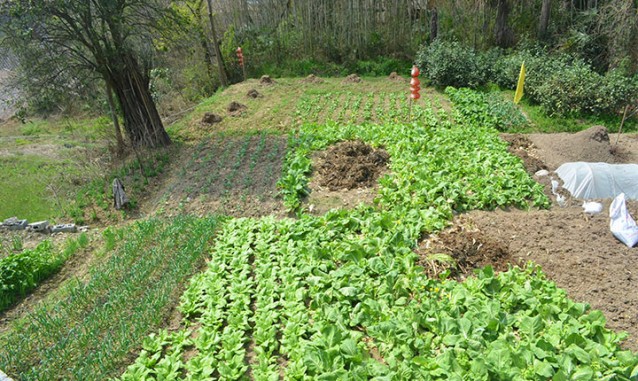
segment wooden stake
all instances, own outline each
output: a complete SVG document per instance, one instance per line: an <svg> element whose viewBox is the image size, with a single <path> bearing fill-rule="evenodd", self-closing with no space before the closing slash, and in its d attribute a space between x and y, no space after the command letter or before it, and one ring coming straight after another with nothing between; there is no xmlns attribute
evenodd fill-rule
<svg viewBox="0 0 638 381"><path fill-rule="evenodd" d="M616 141L614 145L613 150L616 150L620 135L622 133L622 129L625 121L626 119L627 113L629 106L630 105L626 105L621 122L617 136Z"/></svg>

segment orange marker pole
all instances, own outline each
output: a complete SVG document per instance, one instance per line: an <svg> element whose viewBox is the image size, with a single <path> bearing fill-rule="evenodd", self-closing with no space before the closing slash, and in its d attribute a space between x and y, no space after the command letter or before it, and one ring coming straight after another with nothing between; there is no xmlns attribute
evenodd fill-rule
<svg viewBox="0 0 638 381"><path fill-rule="evenodd" d="M244 62L243 52L241 47L238 47L236 51L238 59L239 64L242 69L244 82L247 78Z"/></svg>

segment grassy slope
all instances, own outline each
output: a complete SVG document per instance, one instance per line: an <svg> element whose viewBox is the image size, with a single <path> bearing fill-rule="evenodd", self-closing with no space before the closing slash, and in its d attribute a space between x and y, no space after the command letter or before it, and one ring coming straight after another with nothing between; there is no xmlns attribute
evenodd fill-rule
<svg viewBox="0 0 638 381"><path fill-rule="evenodd" d="M62 215L68 211L70 203L75 199L78 186L88 182L99 172L99 168L95 165L96 151L103 153L104 140L108 133L108 120L103 118L77 120L63 119L30 121L25 124L11 122L0 126L0 193L0 220L15 216L33 221L40 220Z"/></svg>

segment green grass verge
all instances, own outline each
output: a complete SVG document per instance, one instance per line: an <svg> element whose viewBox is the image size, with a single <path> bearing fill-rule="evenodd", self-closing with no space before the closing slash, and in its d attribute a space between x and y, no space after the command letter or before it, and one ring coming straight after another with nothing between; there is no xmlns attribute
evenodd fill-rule
<svg viewBox="0 0 638 381"><path fill-rule="evenodd" d="M58 210L62 209L69 203L69 199L65 197L56 198L49 185L59 185L62 180L59 172L70 169L67 161L52 161L42 157L33 155L22 155L9 157L0 157L0 183L4 185L0 189L0 220L14 216L34 221L48 218L56 214Z"/></svg>
<svg viewBox="0 0 638 381"><path fill-rule="evenodd" d="M109 229L105 236L107 247L115 247L105 262L92 269L86 282L75 279L61 289L57 298L51 298L35 309L33 313L18 321L0 338L0 368L10 375L25 380L63 379L92 380L105 379L120 373L130 351L138 349L143 338L163 323L169 316L173 304L181 292L181 286L202 264L207 247L221 219L213 217L196 220L185 216L169 222L156 219L140 222L116 231Z"/></svg>
<svg viewBox="0 0 638 381"><path fill-rule="evenodd" d="M101 118L32 120L23 124L14 122L3 125L0 131L0 185L0 219L15 216L33 221L68 216L78 188L92 180L101 170L94 160L96 156L104 156L105 142L111 135L109 118Z"/></svg>

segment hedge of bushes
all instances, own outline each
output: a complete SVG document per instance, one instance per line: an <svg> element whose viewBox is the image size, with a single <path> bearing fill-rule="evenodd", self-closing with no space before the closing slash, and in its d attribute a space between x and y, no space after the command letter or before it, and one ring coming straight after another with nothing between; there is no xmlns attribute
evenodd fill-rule
<svg viewBox="0 0 638 381"><path fill-rule="evenodd" d="M525 94L530 101L540 105L549 115L612 114L619 112L627 102L638 97L638 75L628 76L615 68L604 74L597 73L586 62L561 54L549 54L540 49L526 48L512 53L494 49L486 52L477 52L456 42L436 41L418 51L416 62L432 85L439 87L451 86L476 88L491 83L497 83L501 88L515 89L521 64L525 61L526 71Z"/></svg>

